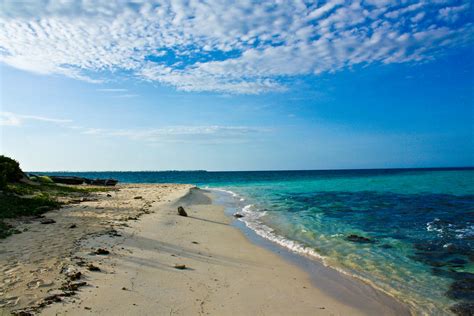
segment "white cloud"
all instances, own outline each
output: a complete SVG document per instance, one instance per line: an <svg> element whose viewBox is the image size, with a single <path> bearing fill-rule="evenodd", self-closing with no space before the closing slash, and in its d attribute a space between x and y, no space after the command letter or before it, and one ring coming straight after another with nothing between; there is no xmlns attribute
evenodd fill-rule
<svg viewBox="0 0 474 316"><path fill-rule="evenodd" d="M119 0L95 1L75 1L46 0L33 2L4 1L0 18L0 61L13 67L42 74L57 74L91 82L104 82L108 76L123 73L172 86L185 91L214 91L224 93L260 93L286 90L285 80L297 76L332 72L359 64L415 62L434 59L451 48L465 45L473 40L473 25L468 16L469 1L456 0L434 1L402 1L370 0L366 2L331 0L309 4L303 1L262 2L211 0L206 2L196 1L136 1L128 3ZM111 92L115 89L101 89Z"/></svg>
<svg viewBox="0 0 474 316"><path fill-rule="evenodd" d="M25 115L9 112L0 112L0 126L23 126L27 120L46 122L57 124L61 128L70 130L80 134L101 137L112 137L125 138L136 141L141 141L149 143L203 143L207 144L226 143L239 143L258 139L257 135L263 135L271 131L271 129L262 127L236 126L222 126L218 125L200 126L169 126L160 128L118 129L88 127L79 125L72 125L73 121L68 119L60 119L31 115Z"/></svg>
<svg viewBox="0 0 474 316"><path fill-rule="evenodd" d="M126 138L138 141L143 141L149 143L191 143L212 144L239 143L252 140L255 141L257 135L271 132L269 128L241 126L224 126L212 125L210 126L172 126L161 128L131 129L107 129L85 128L82 132L83 134L94 135L104 137L115 137Z"/></svg>
<svg viewBox="0 0 474 316"><path fill-rule="evenodd" d="M439 11L439 18L446 21L451 22L455 22L459 19L461 14L469 9L470 7L469 3L467 3L462 5L442 8Z"/></svg>
<svg viewBox="0 0 474 316"><path fill-rule="evenodd" d="M27 120L39 121L53 123L67 123L72 122L71 120L63 119L50 118L46 117L29 115L21 115L9 112L0 112L0 126L20 126Z"/></svg>

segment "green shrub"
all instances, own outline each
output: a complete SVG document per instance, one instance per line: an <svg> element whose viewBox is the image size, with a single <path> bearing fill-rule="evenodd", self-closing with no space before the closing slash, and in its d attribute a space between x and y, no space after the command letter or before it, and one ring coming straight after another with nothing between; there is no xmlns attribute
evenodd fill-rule
<svg viewBox="0 0 474 316"><path fill-rule="evenodd" d="M52 179L50 177L46 176L37 176L37 181L41 183L54 183Z"/></svg>
<svg viewBox="0 0 474 316"><path fill-rule="evenodd" d="M7 218L13 218L21 216L26 216L39 215L48 211L51 210L60 208L61 203L53 199L46 195L42 194L36 196L32 198L25 198L12 195L4 195L0 194L0 219Z"/></svg>
<svg viewBox="0 0 474 316"><path fill-rule="evenodd" d="M18 162L6 156L0 155L0 189L5 188L7 183L17 182L22 179L24 175L20 167Z"/></svg>

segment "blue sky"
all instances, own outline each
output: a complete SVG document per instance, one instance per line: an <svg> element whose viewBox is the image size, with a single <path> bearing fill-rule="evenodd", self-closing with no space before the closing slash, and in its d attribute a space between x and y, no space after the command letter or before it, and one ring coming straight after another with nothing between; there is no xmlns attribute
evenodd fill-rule
<svg viewBox="0 0 474 316"><path fill-rule="evenodd" d="M4 2L0 15L0 152L19 160L25 170L183 170L196 169L219 170L318 169L453 166L472 166L474 161L474 60L474 30L472 8L469 1L457 0L413 1L353 1L332 0L311 2L280 1L278 5L271 2L181 1L165 2L82 1L64 2L58 1Z"/></svg>

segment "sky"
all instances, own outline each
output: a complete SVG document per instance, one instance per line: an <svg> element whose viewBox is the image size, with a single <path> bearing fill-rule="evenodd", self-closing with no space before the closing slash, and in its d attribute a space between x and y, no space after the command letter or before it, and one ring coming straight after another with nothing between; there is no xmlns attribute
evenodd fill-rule
<svg viewBox="0 0 474 316"><path fill-rule="evenodd" d="M3 0L0 4L0 153L18 160L25 171L157 170L266 170L474 166L474 15L470 0L391 1L387 0L269 1L98 1L17 1Z"/></svg>

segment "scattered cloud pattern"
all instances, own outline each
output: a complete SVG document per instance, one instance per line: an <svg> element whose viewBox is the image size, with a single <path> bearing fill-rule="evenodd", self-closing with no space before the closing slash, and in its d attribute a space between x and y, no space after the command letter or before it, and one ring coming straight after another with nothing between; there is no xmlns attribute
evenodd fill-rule
<svg viewBox="0 0 474 316"><path fill-rule="evenodd" d="M107 81L110 73L133 77L175 87L179 90L253 94L287 89L287 81L298 76L316 75L348 68L358 65L425 62L436 58L453 48L472 44L474 37L471 5L469 0L391 0L263 1L236 1L214 0L133 1L127 3L119 0L89 1L14 1L5 0L0 15L0 61L14 67L42 74L58 74L95 83Z"/></svg>

